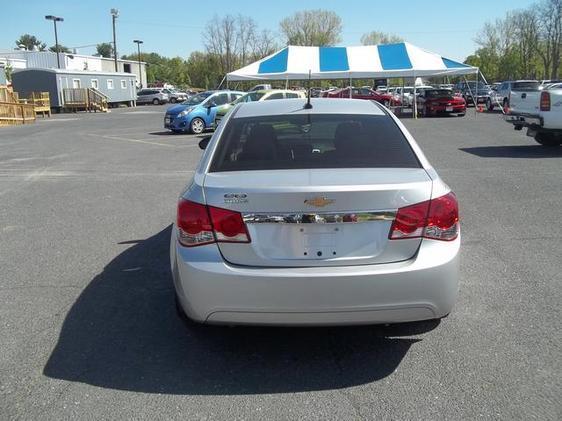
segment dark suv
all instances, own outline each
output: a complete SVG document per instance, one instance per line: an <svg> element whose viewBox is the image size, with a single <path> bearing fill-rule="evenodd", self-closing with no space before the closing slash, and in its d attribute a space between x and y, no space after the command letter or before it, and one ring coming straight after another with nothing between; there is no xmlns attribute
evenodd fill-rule
<svg viewBox="0 0 562 421"><path fill-rule="evenodd" d="M456 83L455 90L464 98L467 107L470 105L483 104L487 104L490 98L491 94L491 88L487 85L482 82L478 82L477 86L475 81L463 82ZM474 100L473 96L476 96L476 103Z"/></svg>

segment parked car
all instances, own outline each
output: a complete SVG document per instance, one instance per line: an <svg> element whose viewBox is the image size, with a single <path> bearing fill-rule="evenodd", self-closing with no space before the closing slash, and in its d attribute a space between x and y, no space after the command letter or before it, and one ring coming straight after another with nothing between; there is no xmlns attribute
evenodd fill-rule
<svg viewBox="0 0 562 421"><path fill-rule="evenodd" d="M311 87L310 89L310 93L312 98L319 97L321 96L321 92L323 91L323 88L319 87Z"/></svg>
<svg viewBox="0 0 562 421"><path fill-rule="evenodd" d="M281 100L238 104L225 118L221 132L199 142L207 150L177 204L177 219L171 234L171 268L179 315L197 322L216 324L329 325L403 322L442 318L451 312L458 293L458 260L460 237L457 200L453 192L440 178L408 131L395 116L374 101L312 99L310 109L299 100Z"/></svg>
<svg viewBox="0 0 562 421"><path fill-rule="evenodd" d="M137 94L137 101L136 99L137 104L150 103L157 105L164 104L169 102L169 98L168 94L157 88L146 88L138 91Z"/></svg>
<svg viewBox="0 0 562 421"><path fill-rule="evenodd" d="M491 110L499 103L505 109L509 107L511 94L514 91L524 91L528 89L535 90L540 86L540 82L536 80L518 80L516 81L505 81L498 87L496 97L498 101L491 102L492 108L488 107L489 110Z"/></svg>
<svg viewBox="0 0 562 421"><path fill-rule="evenodd" d="M281 90L261 90L259 91L255 91L249 92L230 103L218 107L215 116L214 127L217 127L222 119L235 105L239 103L270 100L281 99L294 99L298 98L305 99L306 95L305 91Z"/></svg>
<svg viewBox="0 0 562 421"><path fill-rule="evenodd" d="M455 87L456 91L463 97L466 103L466 106L481 104L488 104L492 92L489 86L482 82L470 81L467 82L463 81L458 83ZM473 97L473 96L476 96L476 102Z"/></svg>
<svg viewBox="0 0 562 421"><path fill-rule="evenodd" d="M417 105L418 113L425 117L432 115L443 114L456 114L461 117L466 114L466 102L461 96L457 95L450 89L441 89L434 88L430 89L422 89L417 97Z"/></svg>
<svg viewBox="0 0 562 421"><path fill-rule="evenodd" d="M264 90L271 90L272 88L271 84L260 84L253 86L249 91L249 92L253 91Z"/></svg>
<svg viewBox="0 0 562 421"><path fill-rule="evenodd" d="M351 94L353 99L361 99L374 100L386 106L390 106L393 100L393 96L385 92L380 92L367 88L352 88ZM327 98L350 98L350 88L345 88L341 89L338 89L331 91L326 92L322 95Z"/></svg>
<svg viewBox="0 0 562 421"><path fill-rule="evenodd" d="M555 147L561 145L562 141L562 83L545 85L541 90L539 86L530 86L525 89L519 87L511 92L509 109L509 113L506 119L509 123L513 124L516 130L520 130L525 127L527 128L527 136L533 137L539 144L549 147Z"/></svg>
<svg viewBox="0 0 562 421"><path fill-rule="evenodd" d="M161 90L169 96L169 102L172 103L182 102L188 99L188 95L185 93L174 89L164 88Z"/></svg>
<svg viewBox="0 0 562 421"><path fill-rule="evenodd" d="M192 97L186 101L171 107L166 112L164 122L164 127L176 133L188 131L195 134L200 134L205 130L213 127L216 111L218 107L225 104L234 101L245 93L237 91L206 91Z"/></svg>

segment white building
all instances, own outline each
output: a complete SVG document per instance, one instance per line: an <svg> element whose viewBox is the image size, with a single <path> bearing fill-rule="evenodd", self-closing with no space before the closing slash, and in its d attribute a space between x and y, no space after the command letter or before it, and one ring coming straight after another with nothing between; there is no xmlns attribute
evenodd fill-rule
<svg viewBox="0 0 562 421"><path fill-rule="evenodd" d="M7 50L5 51L0 51L0 63L9 64L14 69L30 68L51 69L57 69L57 53L46 51ZM60 68L67 70L75 70L101 72L115 72L115 66L114 59L86 55L67 53L59 53ZM146 63L137 61L117 59L118 73L128 73L135 74L137 86L147 86L146 71Z"/></svg>

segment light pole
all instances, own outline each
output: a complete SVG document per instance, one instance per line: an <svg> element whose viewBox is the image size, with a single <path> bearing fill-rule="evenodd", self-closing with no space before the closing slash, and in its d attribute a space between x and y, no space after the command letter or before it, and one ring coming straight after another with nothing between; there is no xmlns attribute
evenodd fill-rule
<svg viewBox="0 0 562 421"><path fill-rule="evenodd" d="M51 15L48 15L44 17L46 18L44 19L53 21L54 26L55 42L55 50L57 58L57 66L60 70L60 60L59 55L60 49L58 41L57 26L57 22L61 22L65 20L61 17L59 17Z"/></svg>
<svg viewBox="0 0 562 421"><path fill-rule="evenodd" d="M143 44L143 40L133 40L133 42L137 44L138 50L138 58L139 76L140 88L142 88L142 74L141 61L140 44Z"/></svg>
<svg viewBox="0 0 562 421"><path fill-rule="evenodd" d="M113 36L114 59L115 68L115 72L118 72L117 49L116 44L116 32L115 25L116 19L119 15L119 13L118 9L112 8L110 12L112 16Z"/></svg>

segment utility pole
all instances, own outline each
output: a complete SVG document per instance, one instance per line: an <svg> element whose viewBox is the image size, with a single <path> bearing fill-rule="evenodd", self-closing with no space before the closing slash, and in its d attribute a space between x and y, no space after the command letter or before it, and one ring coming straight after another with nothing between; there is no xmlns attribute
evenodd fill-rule
<svg viewBox="0 0 562 421"><path fill-rule="evenodd" d="M57 60L57 66L60 70L60 59L59 55L60 51L60 47L58 41L57 26L57 22L61 22L65 20L61 17L59 17L51 15L47 15L44 19L53 21L54 26L55 42L55 49Z"/></svg>
<svg viewBox="0 0 562 421"><path fill-rule="evenodd" d="M142 74L141 61L140 44L143 44L143 41L138 39L132 41L137 44L138 50L138 58L139 76L140 88L143 88L142 81Z"/></svg>
<svg viewBox="0 0 562 421"><path fill-rule="evenodd" d="M117 55L116 36L116 26L115 28L116 23L116 19L119 15L119 13L118 9L112 8L110 12L112 16L113 36L114 61L115 67L115 72L118 72L118 60Z"/></svg>

